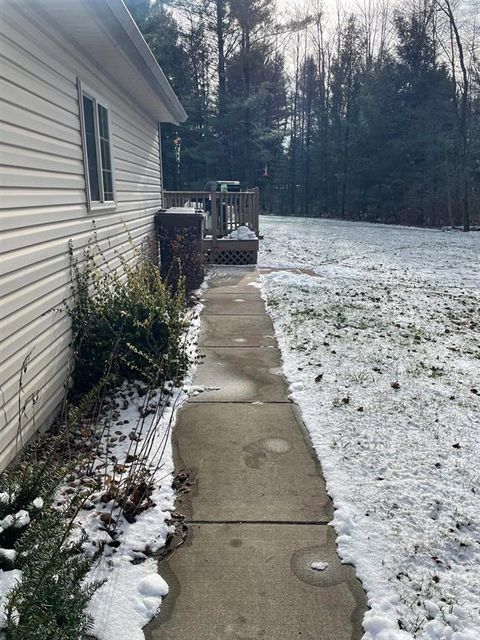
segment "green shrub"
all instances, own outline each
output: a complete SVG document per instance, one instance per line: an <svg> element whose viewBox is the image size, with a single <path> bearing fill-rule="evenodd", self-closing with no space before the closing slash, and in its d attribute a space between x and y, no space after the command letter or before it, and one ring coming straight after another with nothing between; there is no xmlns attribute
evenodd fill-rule
<svg viewBox="0 0 480 640"><path fill-rule="evenodd" d="M73 256L73 249L70 245L73 281L73 300L67 307L72 323L74 369L73 374L73 388L75 393L84 393L95 385L105 376L110 376L115 384L126 379L144 381L151 385L157 385L168 379L179 379L183 374L188 363L182 343L185 326L184 319L185 297L183 285L173 294L162 280L158 268L138 250L132 247L133 257L128 261L119 256L120 266L116 269L111 269L100 251L95 254L96 245L90 245L85 253L85 260L81 266Z"/></svg>
<svg viewBox="0 0 480 640"><path fill-rule="evenodd" d="M54 493L65 472L65 467L59 464L50 464L51 443L44 439L40 439L35 447L29 447L18 463L7 468L0 476L0 549L13 550L16 544L21 538L29 523L40 517L43 504L52 501ZM17 566L5 555L0 554L0 569L7 570ZM45 446L42 452L45 457L38 459L37 452L44 442Z"/></svg>
<svg viewBox="0 0 480 640"><path fill-rule="evenodd" d="M84 465L88 465L92 453L86 451L70 450L71 440L87 419L96 423L103 410L102 394L105 386L103 380L82 397L77 404L64 403L61 419L46 433L38 436L23 449L20 456L7 467L0 475L0 549L7 551L0 554L0 569L9 570L18 566L8 558L18 542L23 538L28 526L42 516L44 505L50 505L53 501L59 485L68 474ZM18 422L21 430L21 411L19 411Z"/></svg>
<svg viewBox="0 0 480 640"><path fill-rule="evenodd" d="M88 629L88 619L83 611L95 587L81 585L91 565L91 560L79 556L70 541L73 532L74 520L83 499L89 496L85 488L78 489L69 502L58 509L52 507L59 484L72 466L64 450L68 437L68 427L64 426L60 431L43 435L27 447L20 458L0 475L0 568L7 572L13 569L21 571L21 578L5 597L4 619L0 620L0 637L9 640L79 640ZM76 407L68 421L69 425L77 423Z"/></svg>
<svg viewBox="0 0 480 640"><path fill-rule="evenodd" d="M2 632L6 640L78 640L89 630L90 621L85 611L86 606L98 584L84 585L83 582L92 564L92 560L78 554L69 539L72 533L73 523L77 510L72 505L69 513L61 512L48 508L42 512L42 515L30 524L16 546L17 554L16 567L22 570L22 578L8 594L5 610L6 614L6 624Z"/></svg>

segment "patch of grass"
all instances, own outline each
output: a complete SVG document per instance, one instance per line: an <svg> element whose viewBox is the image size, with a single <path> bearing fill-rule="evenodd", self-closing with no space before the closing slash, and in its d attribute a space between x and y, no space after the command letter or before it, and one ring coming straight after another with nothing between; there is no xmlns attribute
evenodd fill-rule
<svg viewBox="0 0 480 640"><path fill-rule="evenodd" d="M291 311L291 316L296 319L303 320L318 318L323 319L325 318L325 313L318 309L310 308L308 309L295 309Z"/></svg>
<svg viewBox="0 0 480 640"><path fill-rule="evenodd" d="M25 449L21 457L0 475L0 546L4 552L0 555L0 568L5 571L20 570L19 579L5 598L4 619L0 619L0 636L6 640L78 640L88 629L88 619L83 611L96 585L82 587L82 581L90 568L91 561L76 553L70 540L74 529L74 519L84 497L77 491L61 510L52 507L59 484L72 465L67 457L61 457L60 453L68 441L69 420L62 430L54 434L46 433Z"/></svg>
<svg viewBox="0 0 480 640"><path fill-rule="evenodd" d="M365 317L366 310L342 304L329 304L315 308L297 309L292 311L291 316L300 321L318 319L333 325L338 329L345 328L350 328L362 330L367 329L373 326L378 326L378 324L373 322L370 318Z"/></svg>
<svg viewBox="0 0 480 640"><path fill-rule="evenodd" d="M280 304L280 302L279 298L273 297L269 298L268 299L268 305L272 308L278 308Z"/></svg>

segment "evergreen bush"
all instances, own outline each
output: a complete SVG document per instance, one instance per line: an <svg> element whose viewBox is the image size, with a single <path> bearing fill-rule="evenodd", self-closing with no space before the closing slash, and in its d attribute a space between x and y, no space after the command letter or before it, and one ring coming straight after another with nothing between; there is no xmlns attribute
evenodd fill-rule
<svg viewBox="0 0 480 640"><path fill-rule="evenodd" d="M60 483L72 465L66 456L60 457L59 451L67 441L67 426L58 432L41 436L25 450L21 458L4 471L0 477L0 569L7 572L11 570L21 571L16 584L6 595L0 622L0 638L7 640L78 640L88 629L88 620L84 611L95 585L82 587L82 582L91 565L91 560L87 560L78 554L71 541L75 516L86 494L82 497L79 491L60 509L52 506Z"/></svg>
<svg viewBox="0 0 480 640"><path fill-rule="evenodd" d="M40 516L43 504L52 500L55 491L65 472L65 467L59 464L50 464L51 444L43 437L35 446L27 449L20 462L4 471L0 477L0 550L0 569L7 570L17 566L10 558L16 544L21 538L29 524ZM38 459L37 452L44 443L43 459Z"/></svg>
<svg viewBox="0 0 480 640"><path fill-rule="evenodd" d="M158 268L139 250L132 246L132 258L128 260L118 255L119 268L111 268L96 244L88 247L82 265L74 258L72 245L70 251L72 267L73 295L72 303L67 303L67 309L72 321L72 338L74 362L73 379L73 391L77 394L85 393L94 386L105 376L110 376L113 383L120 383L125 379L146 381L148 385L160 385L164 380L180 378L186 370L187 360L182 344L182 337L185 327L184 319L185 297L184 288L181 284L175 292L171 292L161 278Z"/></svg>
<svg viewBox="0 0 480 640"><path fill-rule="evenodd" d="M72 534L74 519L78 508L72 502L67 513L47 508L28 527L16 546L17 556L16 565L22 572L22 577L8 594L5 610L6 616L6 625L2 632L6 640L78 640L89 630L90 621L85 609L98 584L85 585L84 581L93 561L77 553L73 543L69 541Z"/></svg>
<svg viewBox="0 0 480 640"><path fill-rule="evenodd" d="M0 570L18 570L21 577L5 598L4 616L0 620L0 638L7 640L78 640L88 632L89 624L86 607L96 585L85 585L85 579L93 562L80 551L85 540L74 534L75 518L84 501L89 498L98 479L92 473L92 462L98 455L100 443L92 436L108 404L108 392L125 379L146 382L146 389L169 388L167 381L175 382L182 378L188 364L185 336L186 325L184 284L181 278L175 293L163 282L156 266L132 244L129 260L119 255L113 267L107 262L96 242L90 244L81 263L76 259L70 244L73 288L72 301L64 304L72 320L73 365L71 397L65 400L59 425L26 449L19 460L0 475ZM131 502L139 513L147 503L151 470L147 472L143 465L149 454L150 437L147 431L144 444L138 449L135 470L127 478L129 499L138 494L138 500ZM70 478L68 500L58 501L57 490L65 478ZM168 393L159 400L158 417L162 416ZM79 446L77 440L85 437L86 447ZM126 513L130 503L119 500ZM144 417L137 426L142 432ZM22 427L19 411L19 432Z"/></svg>

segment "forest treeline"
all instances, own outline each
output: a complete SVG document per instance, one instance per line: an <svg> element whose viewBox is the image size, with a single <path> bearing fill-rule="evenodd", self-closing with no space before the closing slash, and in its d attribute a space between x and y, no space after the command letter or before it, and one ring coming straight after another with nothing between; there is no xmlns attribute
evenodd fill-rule
<svg viewBox="0 0 480 640"><path fill-rule="evenodd" d="M260 186L263 210L273 213L331 217L427 226L470 226L479 222L480 194L480 64L475 37L480 37L473 13L479 5L451 0L407 0L394 9L390 1L360 0L354 13L331 5L327 12L320 0L312 0L294 11L269 0L127 0L128 7L189 115L187 123L162 126L165 188L172 190L200 189L211 179L238 179L244 187Z"/></svg>

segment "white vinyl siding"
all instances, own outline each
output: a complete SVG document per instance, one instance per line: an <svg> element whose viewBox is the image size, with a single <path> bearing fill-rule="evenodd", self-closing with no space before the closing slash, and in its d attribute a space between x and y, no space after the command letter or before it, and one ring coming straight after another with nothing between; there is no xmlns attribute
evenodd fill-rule
<svg viewBox="0 0 480 640"><path fill-rule="evenodd" d="M69 321L65 314L54 312L70 294L71 288L67 241L72 240L78 257L92 236L94 220L100 246L113 265L118 263L117 252L129 255L128 233L138 243L154 232L153 215L161 207L161 178L157 124L132 102L125 99L109 73L104 74L69 43L44 35L47 27L32 9L29 21L14 2L3 3L0 30L0 160L1 164L0 227L0 271L1 275L0 306L0 353L2 408L0 415L0 470L17 454L18 388L22 363L29 354L29 364L23 379L22 403L32 392L39 391L39 398L35 408L35 428L49 421L62 398L69 357ZM104 98L109 108L111 153L115 172L115 210L88 211L77 82L79 76L96 95ZM28 440L34 429L30 407L24 422L23 442Z"/></svg>

